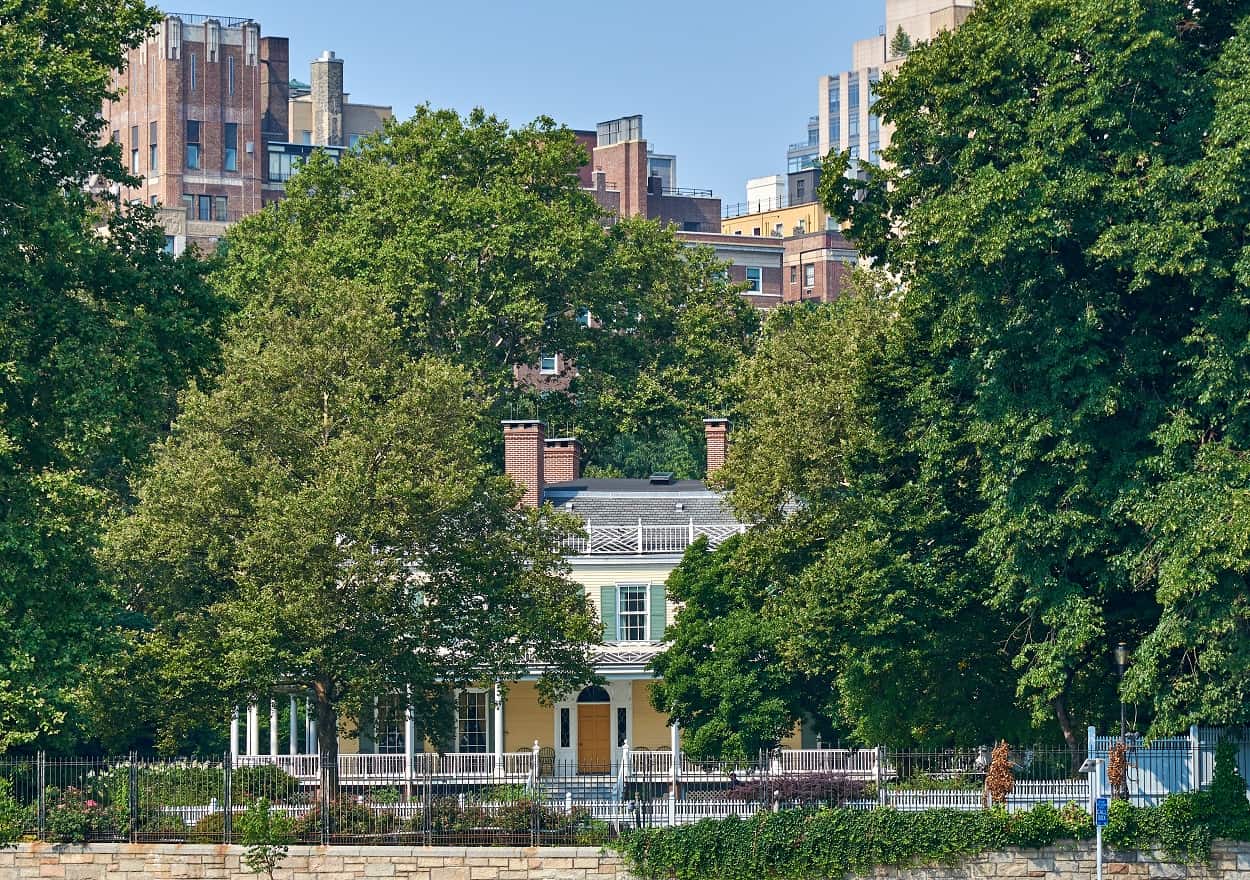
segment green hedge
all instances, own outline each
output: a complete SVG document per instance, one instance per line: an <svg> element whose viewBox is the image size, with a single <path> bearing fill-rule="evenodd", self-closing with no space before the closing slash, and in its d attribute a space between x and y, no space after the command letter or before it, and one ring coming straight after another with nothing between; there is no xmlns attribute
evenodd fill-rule
<svg viewBox="0 0 1250 880"><path fill-rule="evenodd" d="M864 811L841 808L764 813L748 819L732 817L673 828L642 829L624 836L616 845L637 875L652 880L819 880L869 873L875 867L954 862L977 854L1014 847L1034 850L1063 840L1092 838L1094 830L1088 814L1074 804L1061 810L1042 804L1027 812L1009 813L1000 808L971 812L944 809L919 812L901 812L887 808ZM1126 849L1163 849L1170 857L1181 863L1204 862L1215 837L1250 840L1250 809L1224 809L1208 792L1174 795L1157 808L1140 808L1113 801L1104 838L1110 847Z"/></svg>
<svg viewBox="0 0 1250 880"><path fill-rule="evenodd" d="M1095 833L1089 815L1072 803L1062 810L1043 804L1029 811L1010 814L1001 808L972 812L937 810L905 813L886 808L864 811L841 808L764 813L747 819L706 820L690 826L639 830L622 837L616 845L637 875L650 880L817 880L867 873L876 867L946 862L1010 847L1037 849L1064 839L1088 839ZM1162 849L1170 858L1183 863L1206 861L1214 838L1250 841L1250 811L1245 780L1237 770L1235 747L1224 742L1217 747L1214 778L1208 791L1170 795L1160 807L1137 808L1124 801L1112 801L1104 839L1109 846L1124 849Z"/></svg>

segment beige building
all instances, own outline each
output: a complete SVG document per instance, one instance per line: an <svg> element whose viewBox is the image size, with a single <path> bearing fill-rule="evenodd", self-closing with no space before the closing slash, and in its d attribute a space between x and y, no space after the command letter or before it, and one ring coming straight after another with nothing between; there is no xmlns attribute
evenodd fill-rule
<svg viewBox="0 0 1250 880"><path fill-rule="evenodd" d="M355 103L348 100L349 94L344 91L343 62L333 51L327 51L310 63L311 82L308 86L292 81L289 105L289 138L292 143L306 145L356 147L360 139L373 132L380 130L393 115L391 106Z"/></svg>
<svg viewBox="0 0 1250 880"><path fill-rule="evenodd" d="M819 156L827 155L830 150L849 151L852 159L878 165L881 150L889 143L890 131L884 130L878 117L872 113L873 85L880 80L882 74L897 66L904 59L891 51L891 44L900 28L913 43L930 40L940 32L960 26L972 12L975 0L886 0L886 19L882 34L853 43L851 70L821 77L818 83L818 132Z"/></svg>

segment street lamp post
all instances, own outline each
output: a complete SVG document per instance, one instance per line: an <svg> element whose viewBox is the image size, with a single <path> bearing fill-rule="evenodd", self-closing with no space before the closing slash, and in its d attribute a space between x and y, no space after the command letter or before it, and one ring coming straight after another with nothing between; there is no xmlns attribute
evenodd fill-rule
<svg viewBox="0 0 1250 880"><path fill-rule="evenodd" d="M1120 744L1124 760L1127 761L1127 739L1126 706L1123 693L1124 678L1129 659L1129 651L1125 642L1119 642L1114 649L1114 656L1119 678L1120 720ZM1124 799L1128 799L1127 779L1117 785L1113 795Z"/></svg>

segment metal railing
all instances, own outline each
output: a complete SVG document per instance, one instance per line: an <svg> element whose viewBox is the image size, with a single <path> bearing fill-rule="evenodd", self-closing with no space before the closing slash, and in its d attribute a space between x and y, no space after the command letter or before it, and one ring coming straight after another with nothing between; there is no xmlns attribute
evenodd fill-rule
<svg viewBox="0 0 1250 880"><path fill-rule="evenodd" d="M640 518L636 525L600 525L590 522L585 525L586 535L571 536L564 543L564 549L573 555L613 555L665 553L682 553L700 537L707 536L709 547L715 548L733 535L745 532L747 526L735 523L697 524L692 520L685 524L661 525L646 525Z"/></svg>
<svg viewBox="0 0 1250 880"><path fill-rule="evenodd" d="M761 213L812 204L818 201L816 194L812 194L801 199L793 199L786 197L751 200L722 206L722 219L731 219L752 214Z"/></svg>
<svg viewBox="0 0 1250 880"><path fill-rule="evenodd" d="M169 12L164 14L167 19L171 17L180 19L185 24L194 26L203 24L210 20L216 20L222 27L229 28L240 27L255 20L251 18L222 16L207 14L193 14L173 12Z"/></svg>
<svg viewBox="0 0 1250 880"><path fill-rule="evenodd" d="M986 776L990 761L989 748L941 750L833 749L776 750L753 761L699 760L665 750L630 749L628 744L585 766L523 752L494 754L341 755L337 788L322 789L315 755L225 756L217 760L153 760L136 757L50 758L44 755L0 758L0 798L6 811L16 809L25 838L58 842L239 842L243 813L261 797L289 822L292 842L326 844L495 845L598 845L633 827L677 824L778 809L823 807L978 810L987 807ZM1137 805L1155 805L1169 794L1196 790L1211 781L1203 772L1218 740L1228 738L1250 750L1250 734L1203 729L1187 737L1131 743L1127 797ZM1002 805L1015 812L1041 805L1090 807L1090 780L1078 772L1085 755L1102 758L1117 739L1090 735L1091 749L1017 748L1010 753L1014 782ZM1109 791L1105 778L1096 783L1098 791Z"/></svg>
<svg viewBox="0 0 1250 880"><path fill-rule="evenodd" d="M673 187L662 187L661 192L663 196L689 197L704 198L713 198L713 191L710 189Z"/></svg>

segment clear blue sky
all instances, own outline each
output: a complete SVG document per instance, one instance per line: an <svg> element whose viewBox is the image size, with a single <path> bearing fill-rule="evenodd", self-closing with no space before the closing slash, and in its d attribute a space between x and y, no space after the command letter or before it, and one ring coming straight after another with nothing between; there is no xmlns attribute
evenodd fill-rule
<svg viewBox="0 0 1250 880"><path fill-rule="evenodd" d="M592 128L597 121L638 113L644 116L644 134L654 151L678 154L678 185L713 189L729 203L742 200L745 178L785 171L785 146L806 139L806 119L817 110L817 76L847 68L853 40L877 34L885 16L883 0L790 0L784 3L695 0L572 3L565 0L383 0L199 0L200 9L183 0L170 1L166 9L256 18L265 34L290 37L292 75L307 82L309 61L326 48L345 58L345 87L356 101L391 105L404 118L420 103L466 111L479 105L517 125L544 113L573 128Z"/></svg>

